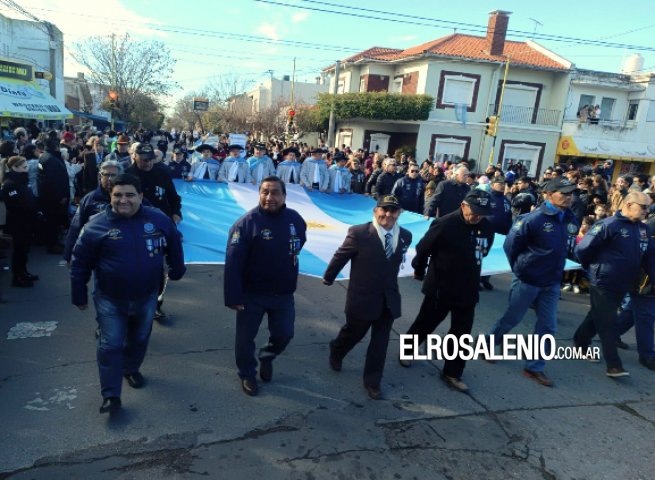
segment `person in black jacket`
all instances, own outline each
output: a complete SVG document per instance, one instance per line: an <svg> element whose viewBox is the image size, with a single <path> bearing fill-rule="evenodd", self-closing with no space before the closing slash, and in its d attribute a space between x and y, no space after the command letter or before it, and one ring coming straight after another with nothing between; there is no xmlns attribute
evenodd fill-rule
<svg viewBox="0 0 655 480"><path fill-rule="evenodd" d="M406 335L418 335L417 344L424 343L427 338L450 313L451 317L451 327L448 333L459 337L471 334L476 304L479 299L479 285L482 260L490 251L494 238L493 226L483 217L493 215L490 194L484 191L476 189L469 192L461 203L459 209L434 220L426 233L416 246L416 255L412 263L415 279L424 280L422 290L425 296L418 315ZM468 386L460 380L466 363L463 359L445 360L442 378L450 387L461 392L468 392ZM411 366L411 361L401 359L400 364L405 367Z"/></svg>
<svg viewBox="0 0 655 480"><path fill-rule="evenodd" d="M384 172L382 168L382 161L378 159L375 162L373 171L369 177L367 181L364 194L367 196L372 196L374 199L376 196L376 184L378 179L380 175Z"/></svg>
<svg viewBox="0 0 655 480"><path fill-rule="evenodd" d="M375 191L376 193L376 197L379 198L390 194L396 181L402 177L402 175L396 172L396 168L397 164L395 158L389 157L384 160L384 172L377 178Z"/></svg>
<svg viewBox="0 0 655 480"><path fill-rule="evenodd" d="M429 202L425 207L424 215L427 217L441 217L457 210L460 206L464 198L470 190L470 186L467 183L469 172L468 168L464 165L459 165L454 168L452 179L440 182L437 186L436 190Z"/></svg>
<svg viewBox="0 0 655 480"><path fill-rule="evenodd" d="M407 175L397 180L392 190L391 194L398 198L403 210L410 211L415 213L422 214L424 207L424 197L425 185L423 180L419 175L419 168L417 164L411 163L408 167Z"/></svg>
<svg viewBox="0 0 655 480"><path fill-rule="evenodd" d="M152 206L158 208L176 224L180 223L182 219L181 206L181 198L178 194L171 177L165 168L155 168L154 163L155 156L153 147L148 143L136 143L131 146L133 165L124 171L139 178L143 191L143 197L149 201ZM155 319L160 320L166 316L161 309L163 302L163 295L166 288L167 278L162 269L162 278L156 312Z"/></svg>
<svg viewBox="0 0 655 480"><path fill-rule="evenodd" d="M39 159L39 171L37 181L40 207L44 215L44 221L42 239L47 247L47 253L61 255L63 251L63 245L59 243L59 231L68 224L68 208L70 201L69 177L66 165L61 155L57 133L51 130L45 141L45 151Z"/></svg>
<svg viewBox="0 0 655 480"><path fill-rule="evenodd" d="M28 272L27 268L28 256L37 217L41 215L38 209L37 201L28 185L28 169L25 157L19 156L11 156L6 163L9 170L6 174L0 190L0 198L5 204L7 212L6 224L8 232L12 237L13 248L11 262L12 278L12 287L32 287L39 277Z"/></svg>

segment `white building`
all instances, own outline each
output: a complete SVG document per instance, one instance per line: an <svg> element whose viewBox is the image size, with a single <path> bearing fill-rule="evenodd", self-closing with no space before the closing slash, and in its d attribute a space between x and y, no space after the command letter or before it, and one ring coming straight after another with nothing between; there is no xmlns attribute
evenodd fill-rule
<svg viewBox="0 0 655 480"><path fill-rule="evenodd" d="M248 112L255 113L274 107L287 107L291 105L292 88L293 90L294 105L311 105L315 104L320 93L327 93L328 85L318 82L314 83L302 82L291 82L289 76L284 76L282 79L270 78L251 90L245 93L245 98L240 99L241 102L246 101Z"/></svg>
<svg viewBox="0 0 655 480"><path fill-rule="evenodd" d="M643 73L643 60L640 55L636 54L628 58L621 73L615 73L585 70L577 70L573 74L557 153L560 161L574 160L578 163L592 164L610 159L617 163L613 175L642 173L655 175L655 73ZM597 106L600 110L597 115L589 112Z"/></svg>

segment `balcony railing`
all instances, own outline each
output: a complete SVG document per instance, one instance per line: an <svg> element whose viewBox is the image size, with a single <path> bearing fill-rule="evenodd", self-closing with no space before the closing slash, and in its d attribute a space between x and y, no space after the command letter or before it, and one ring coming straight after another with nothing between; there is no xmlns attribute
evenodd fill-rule
<svg viewBox="0 0 655 480"><path fill-rule="evenodd" d="M556 110L539 108L508 105L503 105L501 113L501 123L525 124L529 124L551 126L560 126L561 110ZM496 112L498 107L494 104L490 104L490 112Z"/></svg>

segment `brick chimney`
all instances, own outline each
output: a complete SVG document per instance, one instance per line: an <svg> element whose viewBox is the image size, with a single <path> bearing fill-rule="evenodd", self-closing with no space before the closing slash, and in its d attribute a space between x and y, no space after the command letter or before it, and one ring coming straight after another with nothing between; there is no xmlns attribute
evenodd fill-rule
<svg viewBox="0 0 655 480"><path fill-rule="evenodd" d="M488 24L486 39L488 52L492 55L502 55L504 48L506 34L509 20L509 16L512 12L497 10L490 13Z"/></svg>

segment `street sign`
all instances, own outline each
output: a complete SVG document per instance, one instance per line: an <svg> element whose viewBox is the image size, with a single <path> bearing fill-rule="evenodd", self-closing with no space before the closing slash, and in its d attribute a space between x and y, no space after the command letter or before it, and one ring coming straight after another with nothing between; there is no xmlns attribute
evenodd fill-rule
<svg viewBox="0 0 655 480"><path fill-rule="evenodd" d="M206 98L194 98L193 101L193 110L196 111L207 111L209 107L209 100Z"/></svg>

